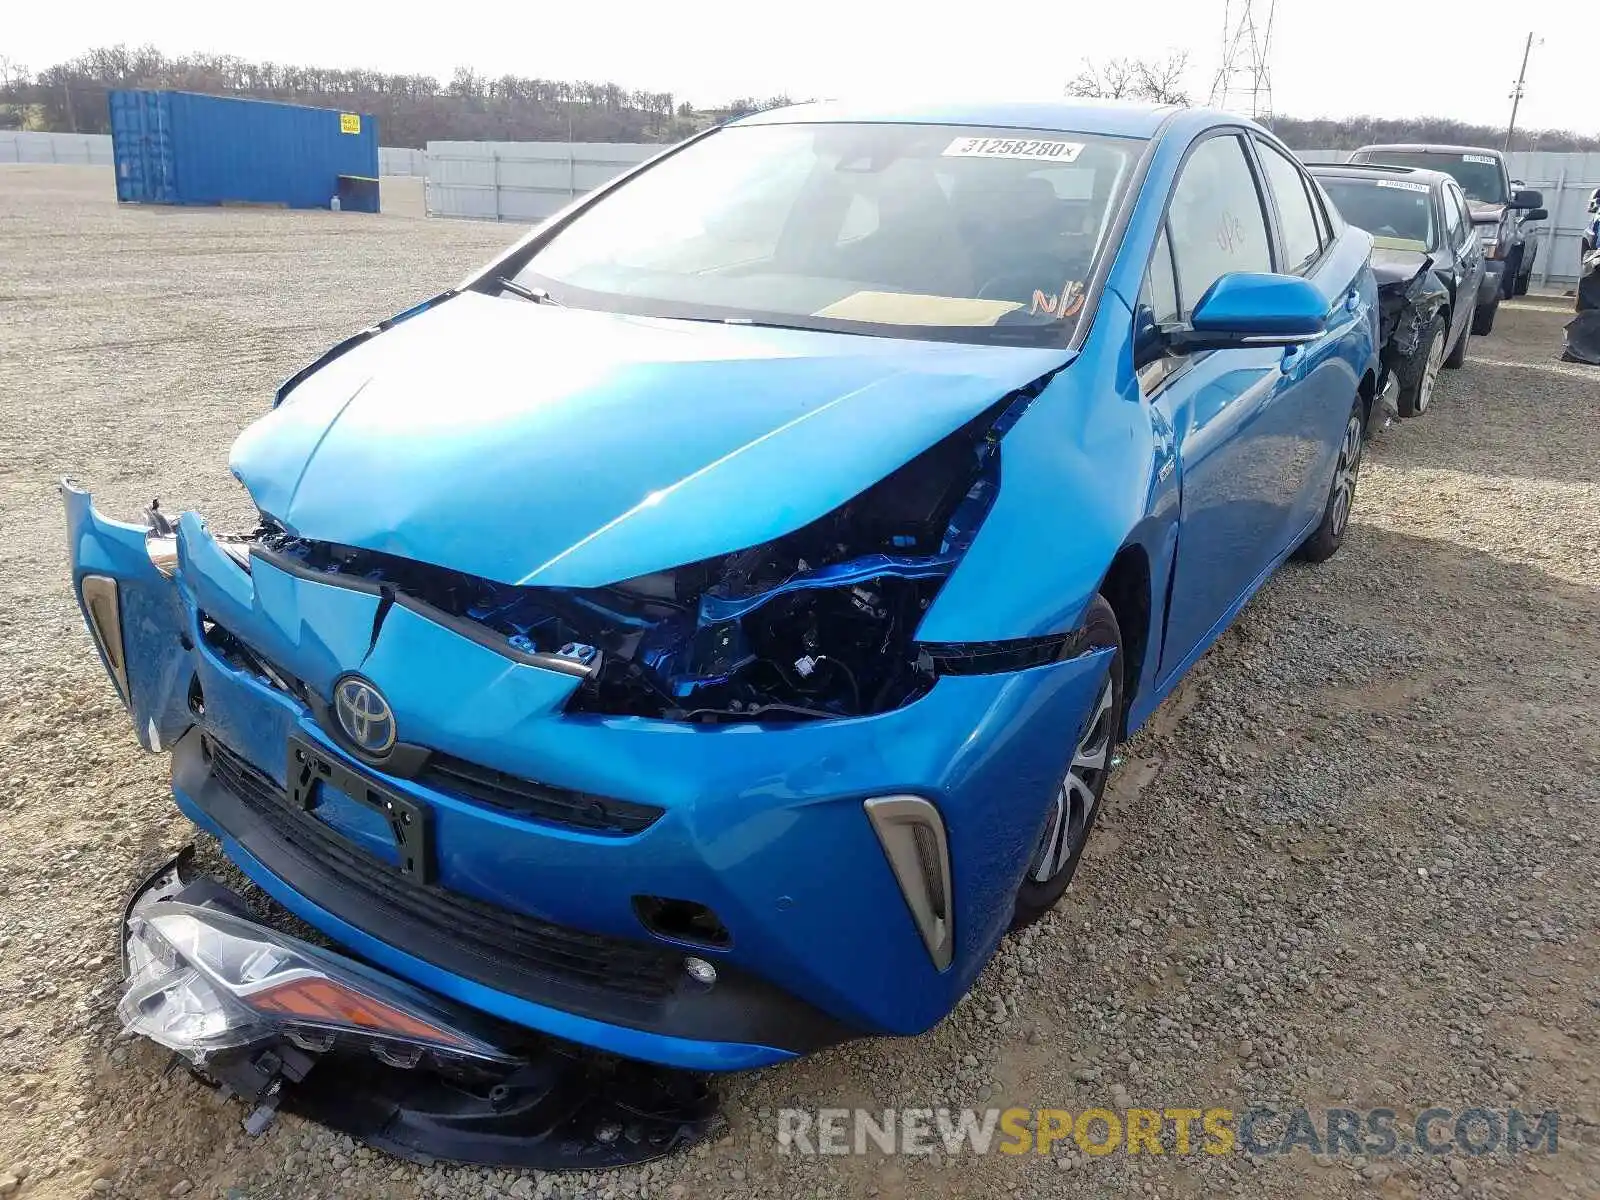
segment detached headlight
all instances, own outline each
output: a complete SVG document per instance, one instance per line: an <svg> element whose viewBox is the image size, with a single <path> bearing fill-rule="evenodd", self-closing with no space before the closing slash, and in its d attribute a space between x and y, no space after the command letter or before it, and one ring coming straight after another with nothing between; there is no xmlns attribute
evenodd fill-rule
<svg viewBox="0 0 1600 1200"><path fill-rule="evenodd" d="M389 1043L394 1053L383 1055L400 1066L416 1062L422 1048L500 1062L512 1060L491 1044L452 1025L447 1011L394 981L367 974L307 944L223 911L163 900L133 912L128 921L128 985L117 1010L124 1027L201 1063L209 1052L238 1047L281 1034L311 1050L327 1050L340 1034Z"/></svg>

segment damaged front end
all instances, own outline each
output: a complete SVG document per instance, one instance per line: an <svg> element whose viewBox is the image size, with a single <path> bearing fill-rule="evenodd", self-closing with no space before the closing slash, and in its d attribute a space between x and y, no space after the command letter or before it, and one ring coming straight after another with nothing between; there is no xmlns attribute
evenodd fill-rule
<svg viewBox="0 0 1600 1200"><path fill-rule="evenodd" d="M1378 293L1380 360L1386 368L1393 370L1416 353L1431 321L1438 312L1444 293L1434 276L1432 260L1424 257L1414 272L1403 276L1395 274L1379 280Z"/></svg>
<svg viewBox="0 0 1600 1200"><path fill-rule="evenodd" d="M515 1169L606 1169L656 1158L704 1138L715 1124L715 1100L699 1076L603 1060L488 1019L349 959L253 921L238 894L194 869L191 846L156 871L136 890L124 918L124 965L129 981L117 1010L124 1029L168 1047L202 1079L246 1104L245 1129L260 1134L281 1110L307 1117L399 1157L424 1163L442 1159Z"/></svg>
<svg viewBox="0 0 1600 1200"><path fill-rule="evenodd" d="M917 645L916 627L988 514L999 485L999 441L1037 391L1036 386L1012 395L842 506L806 526L766 544L597 588L514 586L381 552L295 537L268 519L242 546L292 573L339 579L379 591L379 622L391 604L406 604L515 658L581 678L566 711L708 724L797 721L863 716L899 708L922 696L957 649ZM1049 662L1062 638L1013 650Z"/></svg>

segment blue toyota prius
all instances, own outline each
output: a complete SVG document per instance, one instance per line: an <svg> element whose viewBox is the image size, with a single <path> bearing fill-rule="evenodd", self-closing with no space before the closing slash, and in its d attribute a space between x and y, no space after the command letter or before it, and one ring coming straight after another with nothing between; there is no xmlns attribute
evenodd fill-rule
<svg viewBox="0 0 1600 1200"><path fill-rule="evenodd" d="M254 883L326 939L315 947L236 910L200 902L170 880L131 912L124 1022L195 1059L278 1036L312 1056L352 1037L389 1062L418 1050L504 1062L541 1034L661 1065L719 1070L770 1065L852 1037L917 1033L946 1016L1010 931L1047 914L1077 869L1122 738L1140 725L1283 560L1328 558L1346 535L1377 374L1369 237L1347 226L1284 146L1251 122L1209 111L1050 103L892 109L804 105L738 120L678 145L557 214L460 286L351 337L289 380L232 448L230 466L260 509L256 528L223 534L194 513L117 523L64 482L75 588L88 628L146 749L170 752L176 803Z"/></svg>

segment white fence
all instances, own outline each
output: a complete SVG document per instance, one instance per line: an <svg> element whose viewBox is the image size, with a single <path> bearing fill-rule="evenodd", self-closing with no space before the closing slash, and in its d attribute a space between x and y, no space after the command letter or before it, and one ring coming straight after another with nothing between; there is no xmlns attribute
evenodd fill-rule
<svg viewBox="0 0 1600 1200"><path fill-rule="evenodd" d="M112 138L107 134L86 134L0 131L0 163L112 165Z"/></svg>
<svg viewBox="0 0 1600 1200"><path fill-rule="evenodd" d="M1588 200L1600 183L1600 152L1514 152L1507 157L1511 177L1543 193L1544 205L1551 217L1533 230L1538 249L1532 278L1536 286L1572 285L1579 276L1580 238L1590 219L1587 213ZM1295 152L1306 163L1335 163L1348 161L1351 152L1306 150Z"/></svg>
<svg viewBox="0 0 1600 1200"><path fill-rule="evenodd" d="M532 142L474 142L434 141L426 144L427 206L428 215L536 223L565 206L570 200L604 183L664 149L660 144Z"/></svg>
<svg viewBox="0 0 1600 1200"><path fill-rule="evenodd" d="M380 176L389 176L423 177L426 173L426 156L423 150L410 148L379 147Z"/></svg>
<svg viewBox="0 0 1600 1200"><path fill-rule="evenodd" d="M108 134L90 134L0 131L0 163L104 165L113 166L112 137ZM426 155L420 149L379 147L380 175L424 176L426 172Z"/></svg>

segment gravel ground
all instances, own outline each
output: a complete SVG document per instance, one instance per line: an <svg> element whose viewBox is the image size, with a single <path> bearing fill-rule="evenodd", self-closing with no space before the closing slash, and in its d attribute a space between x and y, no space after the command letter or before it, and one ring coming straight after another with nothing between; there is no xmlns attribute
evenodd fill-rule
<svg viewBox="0 0 1600 1200"><path fill-rule="evenodd" d="M1329 565L1283 570L1133 743L1078 881L1053 916L1006 947L956 1014L920 1039L857 1043L791 1066L724 1081L728 1130L719 1141L647 1169L597 1176L525 1176L403 1165L290 1118L254 1140L240 1131L239 1110L166 1066L154 1048L116 1038L116 911L138 870L191 836L166 794L165 759L140 753L70 603L55 476L65 470L92 484L105 510L129 515L153 495L226 523L250 512L224 461L233 434L266 406L274 384L336 338L451 283L514 235L510 228L419 220L416 185L387 197L409 214L373 218L245 210L118 210L103 169L0 167L0 508L8 568L0 577L0 1082L0 1196L440 1197L1217 1195L1600 1196L1600 981L1600 619L1600 374L1557 362L1563 312L1555 301L1505 305L1495 335L1473 341L1467 369L1447 375L1428 415L1385 433L1371 449L1348 543ZM1257 1102L1419 1111L1431 1105L1562 1110L1558 1155L1328 1160L1310 1155L799 1157L777 1152L775 1111L788 1106L1248 1107Z"/></svg>

